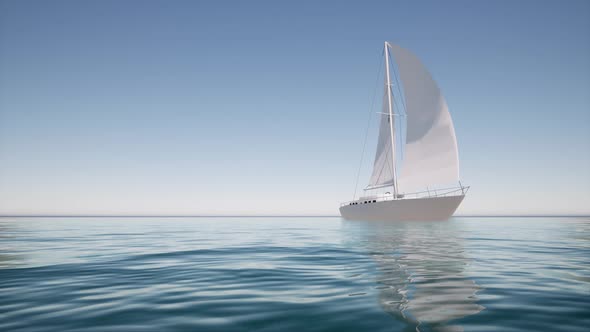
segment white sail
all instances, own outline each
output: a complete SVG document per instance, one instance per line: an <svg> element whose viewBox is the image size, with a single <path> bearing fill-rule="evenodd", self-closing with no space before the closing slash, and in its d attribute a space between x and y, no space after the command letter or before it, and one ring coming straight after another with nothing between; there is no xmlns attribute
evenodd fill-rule
<svg viewBox="0 0 590 332"><path fill-rule="evenodd" d="M405 97L406 119L406 144L404 150L403 162L397 180L399 192L409 192L448 183L459 181L459 169L457 145L453 124L446 102L437 85L427 70L417 57L407 50L396 45L388 44L397 63Z"/></svg>
<svg viewBox="0 0 590 332"><path fill-rule="evenodd" d="M368 188L376 188L388 186L393 186L393 168L391 140L391 133L389 121L390 122L388 104L387 87L386 85L384 93L383 105L381 113L379 114L380 118L380 123L377 147L372 174L370 178Z"/></svg>

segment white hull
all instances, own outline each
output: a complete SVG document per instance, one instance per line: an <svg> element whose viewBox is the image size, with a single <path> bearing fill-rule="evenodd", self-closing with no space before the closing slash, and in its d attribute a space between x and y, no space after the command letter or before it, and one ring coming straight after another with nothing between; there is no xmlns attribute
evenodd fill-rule
<svg viewBox="0 0 590 332"><path fill-rule="evenodd" d="M441 220L446 220L452 216L464 198L463 193L462 195L438 197L430 197L410 199L401 199L380 201L369 203L359 202L355 205L345 205L340 207L340 212L343 218L347 219L362 220L397 221L418 221Z"/></svg>

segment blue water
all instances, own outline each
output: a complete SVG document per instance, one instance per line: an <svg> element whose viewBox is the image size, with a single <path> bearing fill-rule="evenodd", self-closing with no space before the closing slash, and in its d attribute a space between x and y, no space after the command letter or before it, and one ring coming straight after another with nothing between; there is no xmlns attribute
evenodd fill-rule
<svg viewBox="0 0 590 332"><path fill-rule="evenodd" d="M590 326L590 218L455 218L445 222L380 223L346 221L336 218L6 218L0 218L0 331L526 331L587 331Z"/></svg>

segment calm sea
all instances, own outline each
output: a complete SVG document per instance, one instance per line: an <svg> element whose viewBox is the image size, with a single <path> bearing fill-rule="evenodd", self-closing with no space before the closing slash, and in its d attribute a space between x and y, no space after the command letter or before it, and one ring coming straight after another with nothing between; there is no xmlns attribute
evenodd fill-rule
<svg viewBox="0 0 590 332"><path fill-rule="evenodd" d="M378 223L314 217L212 218L12 218L0 218L0 331L588 331L590 327L590 217L513 218L455 218L445 222Z"/></svg>

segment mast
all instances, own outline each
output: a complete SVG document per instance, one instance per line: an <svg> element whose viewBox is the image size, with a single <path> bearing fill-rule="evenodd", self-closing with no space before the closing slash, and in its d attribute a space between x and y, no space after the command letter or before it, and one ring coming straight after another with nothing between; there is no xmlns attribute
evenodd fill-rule
<svg viewBox="0 0 590 332"><path fill-rule="evenodd" d="M394 199L397 198L397 186L396 163L395 136L394 133L394 124L393 107L391 89L390 71L389 64L389 50L388 43L386 40L385 45L385 52L386 74L386 87L388 99L389 124L390 126L392 153L392 159L393 181L393 195Z"/></svg>

